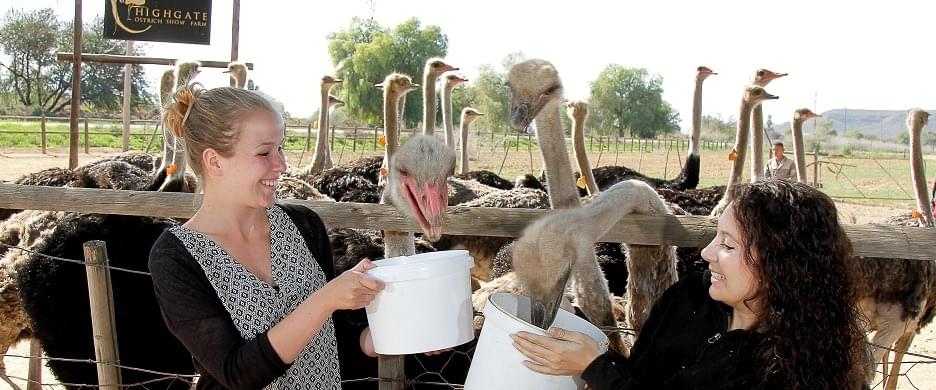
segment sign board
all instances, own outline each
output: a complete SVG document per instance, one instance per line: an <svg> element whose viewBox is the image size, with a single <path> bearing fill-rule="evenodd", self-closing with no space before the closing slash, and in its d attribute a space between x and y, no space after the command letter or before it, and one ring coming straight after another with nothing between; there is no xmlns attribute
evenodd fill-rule
<svg viewBox="0 0 936 390"><path fill-rule="evenodd" d="M105 0L104 37L110 39L205 44L210 44L211 11L211 0Z"/></svg>

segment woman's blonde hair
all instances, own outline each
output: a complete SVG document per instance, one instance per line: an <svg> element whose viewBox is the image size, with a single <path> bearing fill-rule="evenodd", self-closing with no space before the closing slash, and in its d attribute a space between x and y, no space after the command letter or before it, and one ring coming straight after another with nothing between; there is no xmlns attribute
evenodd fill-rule
<svg viewBox="0 0 936 390"><path fill-rule="evenodd" d="M199 83L193 83L178 90L163 110L163 123L175 136L184 141L188 165L200 179L202 172L202 155L205 149L210 148L227 158L231 155L239 134L238 123L246 114L259 110L277 112L268 99L254 92L230 87L221 87L207 90Z"/></svg>

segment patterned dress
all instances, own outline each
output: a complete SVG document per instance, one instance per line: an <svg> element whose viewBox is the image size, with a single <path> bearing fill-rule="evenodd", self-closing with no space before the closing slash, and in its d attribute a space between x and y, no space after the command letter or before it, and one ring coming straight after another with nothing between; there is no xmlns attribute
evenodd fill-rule
<svg viewBox="0 0 936 390"><path fill-rule="evenodd" d="M170 229L200 265L244 340L251 340L280 322L313 292L326 284L326 277L310 252L297 227L281 208L274 206L267 210L271 232L271 253L273 285L268 284L246 269L211 239L197 232L182 226L177 226ZM334 322L330 317L285 374L271 383L266 389L341 389Z"/></svg>

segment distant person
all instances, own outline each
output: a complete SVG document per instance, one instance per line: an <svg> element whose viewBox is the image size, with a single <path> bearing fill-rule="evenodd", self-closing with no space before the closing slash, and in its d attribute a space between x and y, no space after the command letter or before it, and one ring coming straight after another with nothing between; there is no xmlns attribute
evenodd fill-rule
<svg viewBox="0 0 936 390"><path fill-rule="evenodd" d="M784 146L782 142L775 142L773 148L774 158L768 160L765 172L765 177L769 178L787 180L793 180L795 175L794 162L786 157L784 154Z"/></svg>

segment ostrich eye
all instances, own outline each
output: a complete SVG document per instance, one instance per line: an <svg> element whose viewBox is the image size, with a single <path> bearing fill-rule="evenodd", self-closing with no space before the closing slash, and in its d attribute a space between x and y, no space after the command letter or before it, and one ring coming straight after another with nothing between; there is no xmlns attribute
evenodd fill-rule
<svg viewBox="0 0 936 390"><path fill-rule="evenodd" d="M757 70L757 76L763 76L767 73L763 70L759 70L758 72Z"/></svg>

